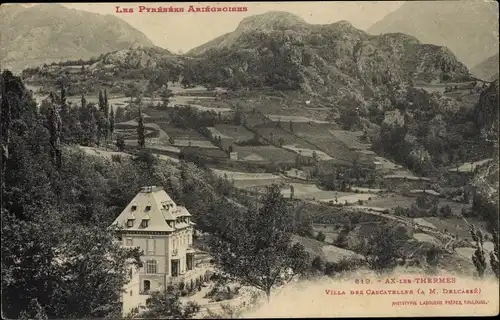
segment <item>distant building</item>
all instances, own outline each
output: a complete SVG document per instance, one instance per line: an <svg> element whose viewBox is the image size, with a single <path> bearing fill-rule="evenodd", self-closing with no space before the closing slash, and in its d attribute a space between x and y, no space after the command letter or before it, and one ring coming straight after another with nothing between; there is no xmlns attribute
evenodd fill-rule
<svg viewBox="0 0 500 320"><path fill-rule="evenodd" d="M150 186L143 188L126 207L113 223L111 227L116 227L117 238L121 242L122 246L127 248L138 247L144 252L142 258L144 265L138 270L131 266L130 273L131 280L125 287L122 295L123 313L127 314L132 309L144 303L152 291L163 290L169 286L196 279L203 274L201 270L196 269L194 264L193 233L193 225L190 214L185 207L175 205L175 203L161 187Z"/></svg>
<svg viewBox="0 0 500 320"><path fill-rule="evenodd" d="M384 167L383 163L379 161L373 161L373 165L375 166L375 170L382 170Z"/></svg>
<svg viewBox="0 0 500 320"><path fill-rule="evenodd" d="M238 160L238 153L236 152L230 152L230 160Z"/></svg>

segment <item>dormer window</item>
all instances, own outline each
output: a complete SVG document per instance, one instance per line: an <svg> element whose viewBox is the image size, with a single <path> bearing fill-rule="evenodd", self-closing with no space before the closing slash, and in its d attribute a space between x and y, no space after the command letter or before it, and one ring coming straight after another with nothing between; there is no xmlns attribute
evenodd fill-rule
<svg viewBox="0 0 500 320"><path fill-rule="evenodd" d="M135 205L132 205L131 210L132 211L136 211L137 209L137 205L133 204Z"/></svg>
<svg viewBox="0 0 500 320"><path fill-rule="evenodd" d="M133 227L134 223L134 219L128 219L127 222L127 227Z"/></svg>
<svg viewBox="0 0 500 320"><path fill-rule="evenodd" d="M148 222L150 219L148 214L146 214L146 216L142 218L141 226L144 228L148 227Z"/></svg>
<svg viewBox="0 0 500 320"><path fill-rule="evenodd" d="M145 211L150 211L151 210L151 206L149 204L147 207L146 205Z"/></svg>

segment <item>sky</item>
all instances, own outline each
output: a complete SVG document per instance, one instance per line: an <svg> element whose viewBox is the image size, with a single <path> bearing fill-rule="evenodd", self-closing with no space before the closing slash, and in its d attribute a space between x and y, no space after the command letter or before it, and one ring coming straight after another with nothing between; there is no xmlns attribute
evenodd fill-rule
<svg viewBox="0 0 500 320"><path fill-rule="evenodd" d="M83 10L101 14L109 14L118 16L143 33L156 45L177 53L184 53L193 48L203 44L221 35L235 30L242 19L246 17L271 11L285 11L296 14L309 23L318 24L328 24L343 20L347 20L359 29L365 30L374 23L401 6L405 1L314 1L306 2L242 2L225 3L221 2L197 3L162 3L60 3L69 8ZM228 6L233 7L247 7L247 12L186 12L190 5L220 7ZM185 12L167 13L139 13L137 9L140 5L148 7L167 7L171 6L178 7L184 7ZM116 13L116 6L123 8L134 8L135 13Z"/></svg>

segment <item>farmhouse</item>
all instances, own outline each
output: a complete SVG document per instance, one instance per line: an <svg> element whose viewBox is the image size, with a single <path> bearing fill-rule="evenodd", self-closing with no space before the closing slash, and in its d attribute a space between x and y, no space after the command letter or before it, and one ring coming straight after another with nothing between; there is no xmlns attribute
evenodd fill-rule
<svg viewBox="0 0 500 320"><path fill-rule="evenodd" d="M190 214L185 207L178 206L161 187L148 186L142 189L115 220L112 225L122 246L127 248L138 247L143 251L142 261L144 266L137 270L132 266L129 272L131 280L125 287L122 295L123 313L127 314L132 309L144 304L152 291L163 290L170 286L193 280L201 276L203 271L194 267L194 257L195 251L192 246L193 240L193 225Z"/></svg>

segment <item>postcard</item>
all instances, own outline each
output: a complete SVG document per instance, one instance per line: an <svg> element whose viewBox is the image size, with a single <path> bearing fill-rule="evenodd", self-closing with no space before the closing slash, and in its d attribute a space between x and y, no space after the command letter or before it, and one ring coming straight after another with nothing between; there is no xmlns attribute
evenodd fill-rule
<svg viewBox="0 0 500 320"><path fill-rule="evenodd" d="M1 124L2 316L8 319L177 319L468 316L493 316L499 314L498 109L499 47L498 2L497 1L341 1L267 2L7 3L0 6Z"/></svg>

